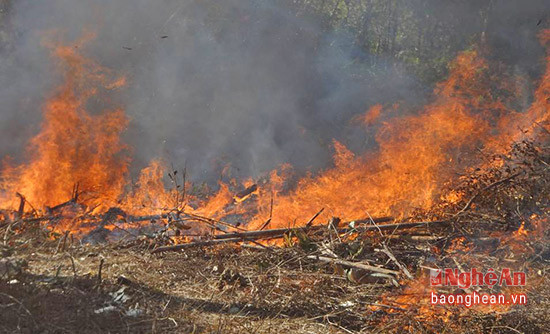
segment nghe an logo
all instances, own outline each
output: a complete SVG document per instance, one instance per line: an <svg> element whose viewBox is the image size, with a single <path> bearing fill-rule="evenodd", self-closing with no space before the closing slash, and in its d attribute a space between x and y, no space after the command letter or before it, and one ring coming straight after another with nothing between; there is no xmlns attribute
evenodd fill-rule
<svg viewBox="0 0 550 334"><path fill-rule="evenodd" d="M485 285L491 288L496 285L505 286L526 286L526 272L514 272L509 268L503 268L499 273L490 267L486 272L480 271L474 268L467 272L459 272L458 269L444 268L446 269L430 269L430 282L431 286L456 286L465 289L475 286Z"/></svg>

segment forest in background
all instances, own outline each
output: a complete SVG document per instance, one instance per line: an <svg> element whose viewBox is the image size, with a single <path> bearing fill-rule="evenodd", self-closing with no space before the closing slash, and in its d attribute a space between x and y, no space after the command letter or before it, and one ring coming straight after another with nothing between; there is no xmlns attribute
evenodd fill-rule
<svg viewBox="0 0 550 334"><path fill-rule="evenodd" d="M448 63L460 52L480 43L486 43L494 57L510 65L518 65L530 75L537 75L542 68L543 53L536 38L536 32L548 24L549 5L543 1L533 0L526 1L518 0L504 1L450 0L293 0L289 5L294 7L298 15L315 16L327 31L342 32L350 36L350 47L358 49L356 61L364 62L365 67L395 66L401 64L414 73L425 83L432 84L446 76Z"/></svg>

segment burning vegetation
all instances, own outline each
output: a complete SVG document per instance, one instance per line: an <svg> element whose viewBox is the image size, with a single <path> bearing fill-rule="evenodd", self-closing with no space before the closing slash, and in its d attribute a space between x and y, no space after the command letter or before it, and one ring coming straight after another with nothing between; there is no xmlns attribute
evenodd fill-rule
<svg viewBox="0 0 550 334"><path fill-rule="evenodd" d="M536 83L530 106L519 109L521 80L503 69L503 65L489 60L491 51L481 42L468 51L460 52L449 66L448 78L436 84L428 104L415 110L400 104L377 104L348 122L376 134L376 147L357 153L334 139L332 167L302 176L288 163L258 178L241 181L225 175L214 189L191 182L187 169L177 170L158 158L131 179L132 147L122 139L131 121L122 107L105 97L131 86L132 82L80 53L95 36L89 35L68 45L49 39L45 44L63 80L43 104L40 131L29 141L23 163L5 158L0 174L0 226L2 230L0 298L2 330L29 332L72 332L84 323L85 331L192 332L271 332L276 328L320 332L508 332L543 333L548 325L548 281L550 192L550 50L544 72ZM465 273L477 270L525 273L526 284L432 285L433 272L449 268ZM529 304L434 305L429 299L431 294L525 294ZM550 30L541 30L540 43L550 49Z"/></svg>

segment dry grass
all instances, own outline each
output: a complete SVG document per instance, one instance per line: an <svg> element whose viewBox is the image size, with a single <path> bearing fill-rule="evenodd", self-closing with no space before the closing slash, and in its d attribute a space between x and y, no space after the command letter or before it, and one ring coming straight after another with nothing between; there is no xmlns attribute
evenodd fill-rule
<svg viewBox="0 0 550 334"><path fill-rule="evenodd" d="M391 289L388 285L356 284L334 273L331 267L305 258L305 252L298 247L281 249L272 252L231 247L152 255L145 249L120 249L110 246L85 246L75 247L62 254L54 254L53 242L51 251L17 253L16 257L26 259L29 267L15 280L0 282L0 330L6 332L41 333L120 333L124 332L141 333L273 333L277 332L306 333L392 332L404 326L412 332L434 332L434 328L447 331L510 333L512 328L525 333L543 333L550 319L546 311L550 300L550 295L545 287L550 283L544 274L537 287L528 289L530 304L526 307L519 306L505 314L472 314L464 318L457 318L446 324L434 318L432 323L417 320L415 309L394 313L370 310L369 305L377 302L381 294ZM128 300L115 301L113 294L122 289ZM97 277L100 259L104 259L101 285ZM536 269L546 273L550 267L539 262ZM97 310L112 305L113 311L96 314ZM140 310L133 315L131 310Z"/></svg>

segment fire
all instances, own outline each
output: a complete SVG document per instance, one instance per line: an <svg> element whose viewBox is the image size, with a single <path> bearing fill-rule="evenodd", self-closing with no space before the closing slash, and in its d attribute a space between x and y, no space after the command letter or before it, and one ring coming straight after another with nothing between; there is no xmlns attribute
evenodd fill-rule
<svg viewBox="0 0 550 334"><path fill-rule="evenodd" d="M502 143L508 143L512 141L518 141L527 137L532 137L537 135L537 133L550 131L550 99L547 97L550 96L550 29L545 29L538 35L542 45L546 47L546 68L539 81L536 89L534 93L534 98L532 103L526 112L522 113L511 113L503 115L498 121L498 127L501 133L490 141L487 145L495 147L500 145L502 148Z"/></svg>
<svg viewBox="0 0 550 334"><path fill-rule="evenodd" d="M533 250L528 246L530 241L541 239L548 227L548 217L540 217L536 214L532 214L526 221L522 221L521 224L517 230L507 234L496 232L492 235L499 237L502 241L502 244L508 246L513 253L518 253L529 254ZM531 227L526 228L526 224Z"/></svg>
<svg viewBox="0 0 550 334"><path fill-rule="evenodd" d="M367 126L370 126L374 125L381 115L383 110L383 106L379 104L372 106L365 114L364 114L356 118L356 120L363 124Z"/></svg>
<svg viewBox="0 0 550 334"><path fill-rule="evenodd" d="M397 112L401 107L397 104L387 107L377 104L355 120L376 133L377 148L361 154L353 152L341 142L333 140L333 167L314 175L309 174L295 182L291 165L284 165L258 180L220 182L218 191L207 198L189 193L190 183L184 177L180 182L174 171L170 176L174 187L166 187L165 179L167 168L162 160L154 160L142 170L134 184L129 183L130 148L122 142L121 136L129 122L123 109L89 110L90 101L126 85L126 80L79 54L74 46L50 45L51 52L63 74L63 82L43 105L43 120L40 132L30 140L27 150L27 162L19 165L6 164L0 173L0 208L18 209L17 192L28 203L27 210L36 209L42 213L55 211L60 217L51 230L84 234L97 227L92 224L85 225L82 218L90 213L116 216L116 222L104 220L102 227L109 231L125 227L127 215L156 215L170 213L176 217L167 224L177 225L181 214L203 216L217 223L230 216L240 216L248 229L300 226L324 208L313 224L325 223L331 217L338 217L345 221L372 216L406 217L417 209L428 210L439 201L455 204L463 200L461 192L443 190L444 186L457 177L457 172L483 166L479 154L504 153L512 142L550 129L550 48L548 52L546 71L538 84L532 105L522 112L511 109L514 92L511 78L498 79L480 50L461 52L451 65L448 78L435 87L431 102L421 110ZM384 294L378 304L369 309L390 313L406 310L420 320L437 319L445 323L461 312L484 312L507 311L512 305L479 306L457 312L449 307L430 304L429 294L435 290L429 285L429 276L424 272L415 279L402 282L404 286L400 291ZM491 237L498 237L499 247L517 257L526 252L530 238L542 236L547 230L548 218L533 214L511 233L495 232ZM449 246L433 246L434 256L446 255L452 257L459 266L466 263L472 265L478 261L470 256L476 247L464 237L454 238ZM183 223L178 227L178 234L170 236L173 243L191 242L196 235L180 235L179 231L193 228ZM550 46L550 29L541 34L542 43ZM347 240L363 237L355 233L348 236ZM495 89L510 94L494 94ZM82 45L88 37L77 43ZM233 228L226 223L223 228Z"/></svg>
<svg viewBox="0 0 550 334"><path fill-rule="evenodd" d="M430 285L429 276L424 270L421 275L413 280L404 281L405 286L398 292L389 292L383 295L378 304L392 307L388 309L381 306L373 306L369 309L377 311L383 310L388 313L393 313L405 310L414 314L417 320L439 319L444 322L449 321L451 316L456 316L457 312L462 315L468 312L491 313L501 313L508 312L515 305L511 304L479 304L468 307L454 308L450 306L430 304L430 292L457 293L454 291L437 288ZM532 214L528 220L522 222L520 226L516 231L508 232L496 232L491 235L496 236L500 239L500 246L508 249L508 256L512 257L531 256L536 251L528 245L529 241L541 240L548 227L548 217L541 217L537 214ZM445 251L448 257L456 259L456 263L462 263L471 268L483 268L483 262L477 257L472 256L473 246L463 237L457 237L451 241L450 245ZM524 294L528 291L523 286L510 286L504 285L497 291L508 296L515 294ZM530 266L520 262L505 263L505 267L514 266L513 271L523 271ZM470 287L464 291L458 293L470 293L477 292L481 293L492 292L485 287L479 290L474 287ZM535 275L529 275L527 279L530 287L535 287L541 282ZM527 230L526 225L532 226L532 231ZM468 269L462 268L456 268L461 272Z"/></svg>
<svg viewBox="0 0 550 334"><path fill-rule="evenodd" d="M525 229L525 222L522 222L521 225L518 230L513 233L515 235L513 236L520 237L527 236L528 234L526 230Z"/></svg>
<svg viewBox="0 0 550 334"><path fill-rule="evenodd" d="M334 168L326 170L316 177L307 177L299 181L294 190L275 199L272 212L275 225L284 226L298 218L301 225L321 208L326 207L324 212L316 222L321 222L332 216L350 219L372 215L385 215L404 216L416 208L429 209L438 198L450 196L441 192L442 185L454 176L455 171L476 165L478 160L474 148L490 142L498 137L500 147L505 147L510 143L501 132L496 132L492 126L501 116L521 114L506 108L505 101L491 93L491 86L494 82L488 65L478 51L468 51L460 54L451 67L449 78L435 87L433 102L415 115L394 118L379 125L376 137L379 149L358 156L350 151L341 143L334 141ZM370 124L384 111L377 105L369 110L361 120ZM252 219L251 226L258 227L267 217L266 207L261 207L257 216ZM450 198L455 202L461 198L455 193Z"/></svg>
<svg viewBox="0 0 550 334"><path fill-rule="evenodd" d="M165 188L163 178L166 168L163 162L159 160L153 160L148 167L142 169L137 181L133 187L132 191L127 195L119 205L127 212L135 215L142 214L150 214L153 212L159 212L173 205L175 206L178 204L173 202L173 192Z"/></svg>
<svg viewBox="0 0 550 334"><path fill-rule="evenodd" d="M513 140L536 132L538 128L548 129L550 82L550 54L545 74L540 80L533 104L523 113L510 108L510 100L514 98L513 77L498 78L480 50L472 50L460 53L450 67L449 78L436 86L430 103L419 111L395 112L401 108L398 104L387 107L376 105L356 119L376 132L377 148L361 154L354 153L342 143L334 141L333 167L293 182L291 166L285 165L266 176L262 182L246 180L241 197L234 189L236 184L220 184L218 192L205 201L184 193L179 189L166 189L164 179L166 171L162 162L154 161L142 171L135 185L128 184L129 149L119 138L129 122L123 109L89 110L88 103L91 99L101 98L103 93L124 87L126 80L79 54L74 46L53 45L49 48L63 74L64 81L44 104L42 129L30 142L28 149L28 162L17 166L6 165L1 172L0 207L16 209L18 202L14 194L19 191L36 209L65 202L73 197L73 189L78 188L78 202L97 212L104 212L111 207L118 207L130 214L148 214L176 210L221 219L228 215L241 214L250 228L259 228L269 219L272 228L303 224L323 207L323 212L313 223L321 223L333 216L348 220L378 215L406 216L417 209L428 209L441 198L455 203L461 200L461 194L442 191L444 185L455 177L456 172L479 166L478 148L482 148L486 153L503 152ZM542 43L549 45L550 33L549 29L541 34ZM82 46L91 36L87 36L77 43ZM510 94L495 94L495 90L508 92Z"/></svg>
<svg viewBox="0 0 550 334"><path fill-rule="evenodd" d="M435 306L430 304L430 293L435 290L430 287L429 279L429 275L424 273L416 279L407 285L397 294L385 294L378 304L390 306L388 309L375 305L370 306L369 309L373 311L378 311L383 310L389 313L395 313L404 310L408 310L414 313L417 320L427 320L437 318L447 322L452 315L452 312L443 306L437 305Z"/></svg>
<svg viewBox="0 0 550 334"><path fill-rule="evenodd" d="M40 132L31 140L27 148L28 163L17 166L6 166L1 173L1 189L5 190L0 198L0 207L14 207L13 194L18 192L24 195L29 203L38 208L42 206L52 206L70 200L72 189L78 185L80 199L88 205L106 208L120 196L125 185L129 162L128 147L121 143L120 134L126 128L128 120L122 109L104 110L97 112L91 112L86 105L89 100L98 96L102 90L112 90L125 85L125 78L111 79L112 74L107 70L78 54L74 46L51 45L51 52L63 74L63 82L43 105L43 121ZM85 38L76 45L84 44Z"/></svg>
<svg viewBox="0 0 550 334"><path fill-rule="evenodd" d="M224 208L233 201L233 195L226 184L220 183L220 190L213 196L202 206L195 210L193 210L193 213L197 214L211 217L216 218L220 218L217 216L224 212Z"/></svg>

